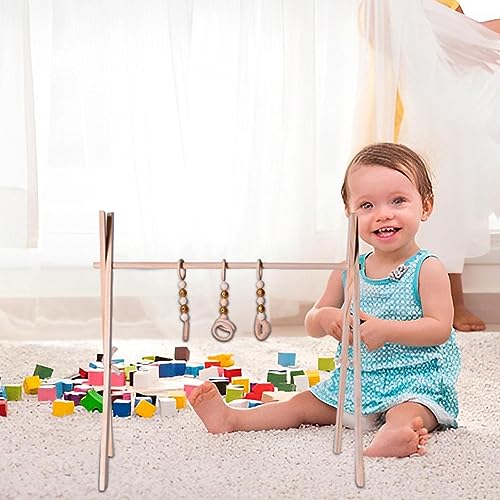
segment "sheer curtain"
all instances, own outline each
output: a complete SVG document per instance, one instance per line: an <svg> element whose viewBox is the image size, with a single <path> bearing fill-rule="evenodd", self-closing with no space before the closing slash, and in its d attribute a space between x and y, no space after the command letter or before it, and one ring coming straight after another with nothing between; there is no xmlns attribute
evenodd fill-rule
<svg viewBox="0 0 500 500"><path fill-rule="evenodd" d="M98 257L98 210L116 212L116 260L306 260L342 260L345 252L345 218L339 198L340 175L351 153L350 139L356 72L344 70L356 65L356 2L282 0L85 1L43 0L31 3L3 2L5 26L15 13L19 18L16 36L25 35L24 44L32 49L33 86L37 136L39 243L34 250L11 253L2 248L4 281L2 305L4 332L30 331L35 335L50 335L54 331L78 332L83 325L98 333L98 272L90 267ZM117 322L152 321L164 336L179 335L176 272L140 272L116 272ZM296 314L301 303L314 301L325 282L325 273L265 272L269 309L273 318ZM194 337L208 334L208 328L217 315L220 271L190 271L187 278ZM255 307L255 272L231 271L226 278L231 283L229 313L241 332L251 330ZM0 119L6 129L20 119L18 106ZM4 75L20 62L1 53ZM22 225L21 212L8 210L15 226ZM28 162L19 160L15 175L20 175ZM119 308L120 298L129 298L128 307Z"/></svg>

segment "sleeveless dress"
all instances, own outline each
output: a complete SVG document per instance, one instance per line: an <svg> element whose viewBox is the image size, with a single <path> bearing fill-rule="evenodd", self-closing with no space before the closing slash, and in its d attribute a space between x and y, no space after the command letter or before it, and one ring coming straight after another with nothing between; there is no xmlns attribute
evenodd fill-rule
<svg viewBox="0 0 500 500"><path fill-rule="evenodd" d="M368 351L361 342L362 376L362 414L367 415L385 412L392 407L406 401L418 402L429 408L436 417L441 427L457 427L458 403L457 394L455 386L460 368L460 352L456 342L456 332L452 329L449 339L444 344L433 346L407 346L388 342L375 351ZM422 306L418 289L419 270L426 258L436 258L426 250L422 248L384 279L371 279L366 276L366 260L370 253L360 256L360 309L370 315L383 319L405 321L416 320L423 317ZM337 368L328 379L314 386L309 390L321 401L336 408L338 403L338 388L341 368ZM349 361L345 399L345 412L353 414L354 409L352 354L352 347L349 347ZM336 356L340 360L341 344L339 344Z"/></svg>

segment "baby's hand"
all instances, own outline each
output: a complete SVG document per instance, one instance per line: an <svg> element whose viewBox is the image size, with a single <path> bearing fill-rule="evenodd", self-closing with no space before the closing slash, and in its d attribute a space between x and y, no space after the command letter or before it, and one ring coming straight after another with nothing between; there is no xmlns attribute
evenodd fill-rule
<svg viewBox="0 0 500 500"><path fill-rule="evenodd" d="M323 331L327 334L332 336L340 342L342 337L343 317L343 310L331 307L325 307L320 310L319 314L320 324Z"/></svg>
<svg viewBox="0 0 500 500"><path fill-rule="evenodd" d="M383 346L386 341L385 336L384 320L368 315L360 310L360 319L362 323L360 327L360 334L361 340L366 346L369 351L375 350Z"/></svg>

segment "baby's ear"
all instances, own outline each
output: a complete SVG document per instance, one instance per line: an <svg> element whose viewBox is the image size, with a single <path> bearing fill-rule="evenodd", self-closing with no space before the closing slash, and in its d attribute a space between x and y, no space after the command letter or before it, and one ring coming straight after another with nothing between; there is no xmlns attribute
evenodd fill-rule
<svg viewBox="0 0 500 500"><path fill-rule="evenodd" d="M421 221L423 222L427 220L430 216L432 212L433 208L433 197L427 197L427 198L423 200L422 207L422 212Z"/></svg>

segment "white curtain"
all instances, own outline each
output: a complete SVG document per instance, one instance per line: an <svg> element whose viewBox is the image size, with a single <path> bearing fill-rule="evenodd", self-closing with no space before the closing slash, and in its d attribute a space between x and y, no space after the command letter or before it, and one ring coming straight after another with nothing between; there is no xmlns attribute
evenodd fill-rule
<svg viewBox="0 0 500 500"><path fill-rule="evenodd" d="M345 254L345 219L339 198L339 175L351 154L350 141L356 71L339 72L337 68L355 67L356 2L256 0L108 1L41 0L25 4L18 25L30 26L37 131L40 240L33 254L4 254L3 270L11 288L3 291L4 332L21 327L47 333L70 325L68 335L84 323L98 331L98 272L90 267L98 256L98 210L116 212L115 260L222 260L339 261ZM142 308L165 335L179 335L176 272L116 272L116 302L122 297L142 297ZM264 274L268 296L268 310L274 318L296 314L301 302L311 303L320 293L327 273L274 271ZM194 335L205 335L217 315L220 271L192 271L186 276ZM250 331L255 310L255 272L233 271L226 276L231 287L229 313L241 331ZM116 308L117 323L142 319L140 314ZM2 23L8 24L15 2L6 2ZM2 126L9 127L9 117L2 116Z"/></svg>
<svg viewBox="0 0 500 500"><path fill-rule="evenodd" d="M400 139L420 149L428 138L442 152L457 145L451 139L465 130L484 147L483 154L474 158L474 169L497 146L498 134L486 144L471 124L474 105L497 104L493 83L483 88L486 74L499 75L495 66L462 79L463 68L479 66L467 55L471 44L494 52L499 40L476 24L429 0L86 0L0 0L1 145L4 158L0 167L1 212L0 325L4 334L24 332L40 338L58 332L71 338L99 331L98 272L90 266L98 257L98 210L116 212L115 260L276 260L341 261L345 252L345 219L339 193L345 166L355 148L373 140L392 140L395 98L399 90L405 107ZM175 271L118 271L115 278L116 326L148 320L161 335L181 338L177 299L177 277ZM323 287L327 273L273 271L264 273L271 320L300 313L300 305L314 301ZM189 271L187 276L193 338L208 335L210 324L217 317L219 271ZM255 272L231 270L229 314L241 333L250 331L255 310ZM421 133L435 128L434 108L442 119L451 100L480 89L479 95L443 122L453 132L446 134ZM457 204L454 223L465 217L468 230L477 214ZM480 246L475 252L487 251L487 229L481 217ZM471 252L467 242L462 243L458 261ZM417 82L423 84L417 101L410 97ZM461 204L474 189L459 191ZM429 93L430 82L440 85L439 92ZM443 172L453 172L449 156ZM479 206L482 218L490 200ZM497 178L492 175L486 181L491 187ZM369 119L376 110L376 128ZM471 151L464 144L454 152ZM437 69L445 60L447 71Z"/></svg>

